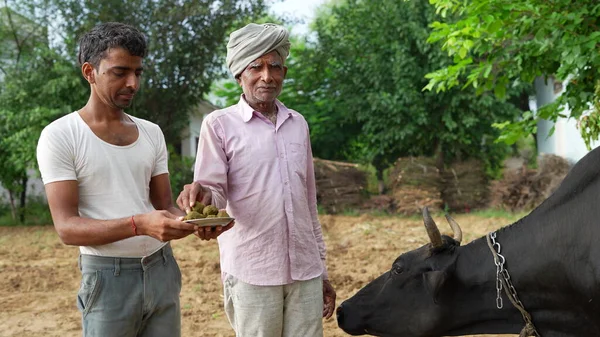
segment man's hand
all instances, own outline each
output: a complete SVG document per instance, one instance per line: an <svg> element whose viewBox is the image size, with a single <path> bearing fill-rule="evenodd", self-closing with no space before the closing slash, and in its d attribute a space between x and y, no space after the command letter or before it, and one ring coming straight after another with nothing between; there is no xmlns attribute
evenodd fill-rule
<svg viewBox="0 0 600 337"><path fill-rule="evenodd" d="M235 221L231 221L230 223L225 226L214 226L216 227L209 226L199 227L195 234L197 236L202 240L204 240L208 241L212 239L216 239L219 235L233 227L235 223Z"/></svg>
<svg viewBox="0 0 600 337"><path fill-rule="evenodd" d="M323 310L323 318L329 319L332 315L335 309L336 293L329 281L330 280L323 280L323 303L324 301Z"/></svg>
<svg viewBox="0 0 600 337"><path fill-rule="evenodd" d="M180 220L183 218L164 210L160 210L134 216L134 220L136 224L138 235L148 235L164 242L185 237L195 232L197 228L194 224L186 223Z"/></svg>
<svg viewBox="0 0 600 337"><path fill-rule="evenodd" d="M183 189L180 193L176 201L177 204L180 209L186 212L186 214L190 212L196 201L203 203L204 205L208 205L212 203L212 191L208 188L203 186L196 182L192 182L194 183L184 185Z"/></svg>

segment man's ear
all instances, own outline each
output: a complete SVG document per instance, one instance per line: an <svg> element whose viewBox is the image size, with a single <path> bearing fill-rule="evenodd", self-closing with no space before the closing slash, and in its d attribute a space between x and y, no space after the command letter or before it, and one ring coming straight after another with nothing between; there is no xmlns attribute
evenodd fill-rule
<svg viewBox="0 0 600 337"><path fill-rule="evenodd" d="M242 86L241 79L241 75L239 75L235 77L236 81L237 81L238 85Z"/></svg>
<svg viewBox="0 0 600 337"><path fill-rule="evenodd" d="M82 66L81 69L83 77L89 82L87 83L94 84L95 82L95 72L93 67L89 62L85 62Z"/></svg>
<svg viewBox="0 0 600 337"><path fill-rule="evenodd" d="M283 66L284 75L283 73L284 76L283 76L285 79L287 72L288 68L285 66Z"/></svg>
<svg viewBox="0 0 600 337"><path fill-rule="evenodd" d="M447 273L444 271L431 271L423 274L423 281L427 290L433 299L434 303L438 304L438 296L441 289L447 278Z"/></svg>

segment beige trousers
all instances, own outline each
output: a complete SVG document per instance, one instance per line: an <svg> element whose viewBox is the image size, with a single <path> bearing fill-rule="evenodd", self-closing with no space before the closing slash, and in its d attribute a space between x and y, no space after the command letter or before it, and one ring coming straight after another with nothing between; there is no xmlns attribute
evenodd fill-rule
<svg viewBox="0 0 600 337"><path fill-rule="evenodd" d="M227 275L224 282L224 303L225 311L231 325L235 332L237 337L323 337L322 315L323 305L322 281L321 277L305 281L297 281L291 284L278 286L255 286L240 281L231 275Z"/></svg>

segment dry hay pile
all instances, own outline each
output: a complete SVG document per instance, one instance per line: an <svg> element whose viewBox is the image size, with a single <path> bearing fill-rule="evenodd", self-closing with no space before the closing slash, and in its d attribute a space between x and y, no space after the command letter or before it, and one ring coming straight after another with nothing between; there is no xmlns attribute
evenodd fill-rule
<svg viewBox="0 0 600 337"><path fill-rule="evenodd" d="M484 164L476 160L466 160L468 161L454 163L442 173L443 188L441 192L442 198L447 206L455 212L468 212L473 209L483 208L487 206L489 193L488 180L486 176Z"/></svg>
<svg viewBox="0 0 600 337"><path fill-rule="evenodd" d="M394 201L395 212L402 214L409 215L420 213L422 208L427 206L431 212L441 210L443 205L441 197L442 178L433 158L421 157L406 157L398 159L390 173L390 180L392 187L392 197Z"/></svg>
<svg viewBox="0 0 600 337"><path fill-rule="evenodd" d="M379 211L387 213L392 213L395 209L395 202L392 196L384 194L385 195L371 195L368 200L363 203L361 209L368 211Z"/></svg>
<svg viewBox="0 0 600 337"><path fill-rule="evenodd" d="M544 154L538 157L538 165L539 169L531 169L524 166L515 170L505 170L504 176L501 180L492 182L490 206L496 208L502 208L514 211L530 210L536 207L553 193L560 184L568 172L571 167L567 160L559 156L547 154Z"/></svg>
<svg viewBox="0 0 600 337"><path fill-rule="evenodd" d="M347 209L359 208L363 201L363 191L366 185L366 174L358 168L356 164L326 160L315 158L314 162L315 176L316 180L318 205L322 207L329 213L338 213Z"/></svg>

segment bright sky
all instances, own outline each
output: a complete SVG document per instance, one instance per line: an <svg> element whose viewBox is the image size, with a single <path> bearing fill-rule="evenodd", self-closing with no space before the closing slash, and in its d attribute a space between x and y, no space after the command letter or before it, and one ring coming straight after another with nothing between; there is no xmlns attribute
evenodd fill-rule
<svg viewBox="0 0 600 337"><path fill-rule="evenodd" d="M308 24L314 16L315 11L318 6L326 2L328 0L285 0L281 1L278 1L271 6L271 11L280 16L299 19L303 22L295 25L292 29L292 34L305 34L308 30Z"/></svg>

